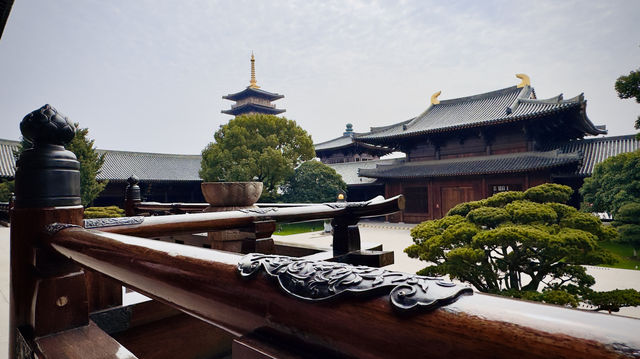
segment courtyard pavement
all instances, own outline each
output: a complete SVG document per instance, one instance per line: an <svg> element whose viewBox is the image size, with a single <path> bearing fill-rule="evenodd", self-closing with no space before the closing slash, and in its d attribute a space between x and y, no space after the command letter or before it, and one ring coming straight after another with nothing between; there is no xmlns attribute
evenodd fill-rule
<svg viewBox="0 0 640 359"><path fill-rule="evenodd" d="M381 243L384 250L394 250L395 264L385 267L385 269L414 273L425 266L425 263L408 257L402 250L412 243L409 232L413 226L405 224L393 224L378 222L364 222L360 224L361 239L363 243ZM6 358L8 349L9 297L9 228L0 226L0 358ZM606 290L632 288L640 291L640 271L607 268L591 266L587 266L587 272L596 278L596 284L592 289L599 290ZM331 243L331 235L320 232L307 233L287 236L274 236L274 240L278 242L309 244L328 247ZM640 307L633 308L622 308L618 315L630 316L640 318Z"/></svg>

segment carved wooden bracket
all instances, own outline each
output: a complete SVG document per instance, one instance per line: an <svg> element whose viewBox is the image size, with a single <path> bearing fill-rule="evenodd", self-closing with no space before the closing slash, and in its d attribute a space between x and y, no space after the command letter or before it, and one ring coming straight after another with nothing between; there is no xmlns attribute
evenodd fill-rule
<svg viewBox="0 0 640 359"><path fill-rule="evenodd" d="M454 284L437 277L428 277L362 266L353 266L349 264L301 259L284 256L257 254L253 253L243 257L238 265L238 270L243 277L250 277L264 269L266 274L277 279L280 286L286 293L302 300L313 302L323 301L349 293L363 295L389 292L391 304L395 310L406 311L417 309L431 310L453 302L460 296L474 294L471 288Z"/></svg>

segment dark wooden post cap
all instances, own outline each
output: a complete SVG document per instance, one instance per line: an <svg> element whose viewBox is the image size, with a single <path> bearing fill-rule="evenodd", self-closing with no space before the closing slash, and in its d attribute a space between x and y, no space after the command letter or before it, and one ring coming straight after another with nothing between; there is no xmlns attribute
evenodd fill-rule
<svg viewBox="0 0 640 359"><path fill-rule="evenodd" d="M68 144L75 136L75 127L66 117L61 114L54 108L48 104L26 115L20 123L20 130L25 139L32 143L35 147L48 144L64 146Z"/></svg>
<svg viewBox="0 0 640 359"><path fill-rule="evenodd" d="M23 151L16 164L16 208L67 206L80 205L80 166L74 154L63 147L74 138L76 129L74 125L54 108L48 104L26 115L20 124L21 131L24 138L33 144L33 148Z"/></svg>
<svg viewBox="0 0 640 359"><path fill-rule="evenodd" d="M141 196L140 187L138 186L139 180L138 176L132 175L127 180L128 185L127 185L125 193L125 201L135 201L140 202L141 200Z"/></svg>

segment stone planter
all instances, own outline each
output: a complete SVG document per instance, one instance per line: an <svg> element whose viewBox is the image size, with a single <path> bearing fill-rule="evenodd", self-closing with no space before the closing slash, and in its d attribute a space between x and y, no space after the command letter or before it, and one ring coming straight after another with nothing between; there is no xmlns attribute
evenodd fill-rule
<svg viewBox="0 0 640 359"><path fill-rule="evenodd" d="M204 212L211 212L224 211L248 208L253 208L254 203L258 200L262 192L263 186L263 182L203 182L201 185L202 192L205 199L209 205Z"/></svg>

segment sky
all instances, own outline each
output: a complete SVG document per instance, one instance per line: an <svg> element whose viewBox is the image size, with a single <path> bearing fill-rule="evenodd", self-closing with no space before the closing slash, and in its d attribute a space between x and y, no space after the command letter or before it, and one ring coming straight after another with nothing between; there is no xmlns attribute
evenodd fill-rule
<svg viewBox="0 0 640 359"><path fill-rule="evenodd" d="M516 73L528 74L539 98L548 98L563 93L566 99L584 92L587 103L587 115L596 125L605 124L611 136L634 133L633 124L640 112L640 105L633 100L620 100L613 87L616 78L640 67L640 1L543 0L531 1L315 1L111 0L32 0L15 2L0 42L0 138L19 140L19 121L29 112L47 103L87 129L97 148L146 152L197 154L213 139L213 132L233 117L220 113L232 105L221 96L240 91L249 85L251 52L256 56L256 77L261 89L286 95L274 103L287 111L282 115L297 122L317 143L341 136L346 123L352 123L356 132L367 132L370 127L389 125L415 117L429 106L431 94L441 90L440 100L473 95L519 84Z"/></svg>

